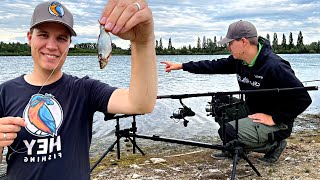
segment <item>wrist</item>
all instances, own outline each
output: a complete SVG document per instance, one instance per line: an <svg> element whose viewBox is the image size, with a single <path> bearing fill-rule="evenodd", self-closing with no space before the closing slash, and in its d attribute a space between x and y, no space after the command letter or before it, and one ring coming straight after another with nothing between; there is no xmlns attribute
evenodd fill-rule
<svg viewBox="0 0 320 180"><path fill-rule="evenodd" d="M145 46L149 47L152 46L156 46L154 45L155 43L155 36L153 35L147 38L146 39L146 40L135 41L131 41L131 45L134 46Z"/></svg>
<svg viewBox="0 0 320 180"><path fill-rule="evenodd" d="M181 65L181 69L183 70L184 63L181 63L183 64L179 64Z"/></svg>

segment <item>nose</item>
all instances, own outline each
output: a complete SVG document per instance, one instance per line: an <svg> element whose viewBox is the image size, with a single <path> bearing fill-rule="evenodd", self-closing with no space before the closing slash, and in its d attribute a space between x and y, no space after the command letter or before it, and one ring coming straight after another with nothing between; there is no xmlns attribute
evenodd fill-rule
<svg viewBox="0 0 320 180"><path fill-rule="evenodd" d="M48 48L50 50L54 50L58 49L58 45L57 41L53 38L49 38L46 44L46 48Z"/></svg>

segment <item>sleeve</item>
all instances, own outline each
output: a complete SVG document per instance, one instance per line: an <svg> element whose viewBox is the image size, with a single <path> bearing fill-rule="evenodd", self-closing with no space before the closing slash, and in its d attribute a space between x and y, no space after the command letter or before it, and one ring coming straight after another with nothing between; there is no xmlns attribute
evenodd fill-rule
<svg viewBox="0 0 320 180"><path fill-rule="evenodd" d="M291 124L296 117L304 111L305 111L312 101L310 96L306 89L301 89L299 90L295 90L284 92L279 94L280 101L282 101L278 107L278 111L274 113L272 117L275 123L278 124L283 123L287 124ZM295 76L294 72L291 68L289 63L286 61L280 61L277 65L273 67L272 73L273 77L277 83L277 87L282 88L291 88L304 87L300 80Z"/></svg>
<svg viewBox="0 0 320 180"><path fill-rule="evenodd" d="M114 87L113 87L105 83L103 83L97 80L92 80L91 78L90 88L90 92L89 90L90 96L89 101L94 110L97 111L104 113L105 117L105 119L107 119L114 116L114 114L112 114L108 113L107 107L111 96L113 92L118 88Z"/></svg>
<svg viewBox="0 0 320 180"><path fill-rule="evenodd" d="M200 74L232 74L236 73L236 69L237 61L239 60L235 60L232 56L227 57L229 58L225 58L214 60L204 60L196 62L191 61L187 63L183 63L182 66L183 70L191 73Z"/></svg>

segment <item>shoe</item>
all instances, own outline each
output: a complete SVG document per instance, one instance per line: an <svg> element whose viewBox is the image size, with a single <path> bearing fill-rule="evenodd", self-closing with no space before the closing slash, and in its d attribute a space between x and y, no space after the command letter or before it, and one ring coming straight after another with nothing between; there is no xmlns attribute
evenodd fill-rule
<svg viewBox="0 0 320 180"><path fill-rule="evenodd" d="M232 154L227 151L225 151L220 153L214 154L212 154L211 157L215 159L221 159L219 160L225 159L229 159L227 158L232 159L233 158Z"/></svg>
<svg viewBox="0 0 320 180"><path fill-rule="evenodd" d="M264 155L264 157L259 158L258 161L268 164L270 164L270 165L278 162L282 153L283 153L285 149L287 144L286 140L283 140L279 142L278 145L273 148Z"/></svg>

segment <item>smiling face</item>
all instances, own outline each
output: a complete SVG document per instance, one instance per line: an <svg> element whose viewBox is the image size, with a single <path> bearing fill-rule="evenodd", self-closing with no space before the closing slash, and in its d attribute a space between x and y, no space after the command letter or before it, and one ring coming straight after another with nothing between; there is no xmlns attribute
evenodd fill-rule
<svg viewBox="0 0 320 180"><path fill-rule="evenodd" d="M64 25L57 23L44 23L37 26L27 34L28 40L31 47L31 52L34 62L34 71L46 71L50 72L56 68L55 72L61 72L61 68L64 63L68 53L68 48L71 42L71 38L70 33Z"/></svg>

